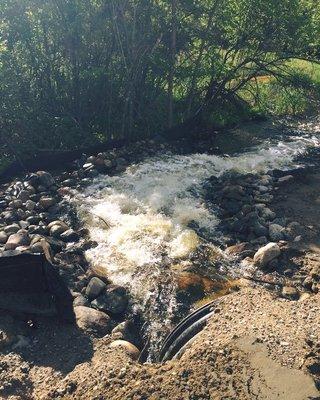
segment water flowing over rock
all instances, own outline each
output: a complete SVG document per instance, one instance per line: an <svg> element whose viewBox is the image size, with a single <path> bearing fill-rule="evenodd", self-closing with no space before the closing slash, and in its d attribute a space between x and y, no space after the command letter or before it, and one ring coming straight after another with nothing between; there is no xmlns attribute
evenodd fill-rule
<svg viewBox="0 0 320 400"><path fill-rule="evenodd" d="M149 158L137 164L133 164L126 168L124 163L117 161L119 168L113 176L99 175L90 182L85 177L86 189L65 194L76 206L79 218L89 230L90 238L98 245L86 251L86 256L96 276L107 277L115 284L129 288L133 311L142 311L148 326L146 331L152 345L158 346L159 334L165 335L165 326L170 327L178 305L176 297L177 285L172 265L186 261L201 265L199 259L203 257L202 265L206 265L206 273L217 273L216 261L210 261L205 254L216 244L226 244L228 239L221 231L218 204L207 202L206 183L234 174L249 174L246 183L232 183L222 190L224 212L230 231L237 232L240 240L245 241L250 240L254 246L267 243L271 236L275 237L275 229L268 227L277 215L268 207L273 198L269 186L276 180L269 173L270 169L285 170L298 166L296 158L306 152L308 148L319 145L319 138L307 135L297 138L268 140L239 154L224 156L208 154L194 154L180 155L167 153ZM269 243L255 258L255 262L263 267L281 253L278 245ZM96 159L92 159L88 168L98 166ZM259 183L254 184L255 175L259 176Z"/></svg>

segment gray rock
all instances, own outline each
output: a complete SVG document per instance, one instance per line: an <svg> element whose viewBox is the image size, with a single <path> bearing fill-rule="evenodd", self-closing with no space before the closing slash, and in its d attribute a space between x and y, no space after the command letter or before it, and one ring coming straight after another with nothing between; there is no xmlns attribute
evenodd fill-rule
<svg viewBox="0 0 320 400"><path fill-rule="evenodd" d="M269 236L271 240L277 242L284 239L284 229L281 225L275 224L270 224L269 227Z"/></svg>
<svg viewBox="0 0 320 400"><path fill-rule="evenodd" d="M28 246L30 242L30 239L27 233L25 232L19 232L21 233L17 233L10 235L7 241L5 246L5 250L13 250L20 246Z"/></svg>
<svg viewBox="0 0 320 400"><path fill-rule="evenodd" d="M18 200L14 200L11 202L9 204L10 207L15 208L17 209L22 207L23 203L21 200L17 199Z"/></svg>
<svg viewBox="0 0 320 400"><path fill-rule="evenodd" d="M5 229L3 229L6 234L9 235L16 233L21 229L20 225L16 224L11 224L13 225L9 225L5 227L3 228Z"/></svg>
<svg viewBox="0 0 320 400"><path fill-rule="evenodd" d="M36 203L35 202L31 200L27 200L25 204L27 210L31 211L34 210L34 209L36 205Z"/></svg>
<svg viewBox="0 0 320 400"><path fill-rule="evenodd" d="M20 221L19 220L19 225L22 229L26 229L31 225L26 221L22 221L24 220Z"/></svg>
<svg viewBox="0 0 320 400"><path fill-rule="evenodd" d="M0 244L5 244L7 242L8 236L4 231L1 231L0 234Z"/></svg>
<svg viewBox="0 0 320 400"><path fill-rule="evenodd" d="M110 333L111 327L111 321L110 317L106 314L102 312L89 307L81 306L75 306L74 309L77 324L79 328L89 333L100 335L105 335Z"/></svg>
<svg viewBox="0 0 320 400"><path fill-rule="evenodd" d="M140 346L141 342L141 341L138 330L134 324L134 323L128 320L122 322L115 327L112 331L112 335L119 334L121 335L121 339L122 339L131 343L138 347Z"/></svg>
<svg viewBox="0 0 320 400"><path fill-rule="evenodd" d="M262 236L266 236L268 233L268 229L258 222L256 222L252 227L254 232L258 237Z"/></svg>
<svg viewBox="0 0 320 400"><path fill-rule="evenodd" d="M88 299L81 294L75 298L73 302L73 307L82 306L90 307L90 303Z"/></svg>
<svg viewBox="0 0 320 400"><path fill-rule="evenodd" d="M277 243L273 243L271 242L269 243L263 247L262 247L255 253L254 258L254 263L256 266L265 267L269 262L278 257L279 257L280 253L281 253L280 248Z"/></svg>
<svg viewBox="0 0 320 400"><path fill-rule="evenodd" d="M104 293L96 298L95 300L91 302L92 306L100 310L114 314L119 314L123 313L126 309L128 304L128 297L126 289L120 286L114 285L108 285Z"/></svg>
<svg viewBox="0 0 320 400"><path fill-rule="evenodd" d="M266 207L262 209L260 214L265 220L270 221L274 220L276 217L276 213L270 210L270 209Z"/></svg>
<svg viewBox="0 0 320 400"><path fill-rule="evenodd" d="M40 216L34 215L36 216L31 216L26 218L26 221L30 223L30 225L37 225L41 220Z"/></svg>
<svg viewBox="0 0 320 400"><path fill-rule="evenodd" d="M50 235L54 237L59 238L62 233L66 231L66 227L60 224L55 224L57 225L53 225L50 229Z"/></svg>
<svg viewBox="0 0 320 400"><path fill-rule="evenodd" d="M35 174L37 174L39 183L46 188L48 188L56 183L55 182L55 181L51 174L45 171L39 171Z"/></svg>
<svg viewBox="0 0 320 400"><path fill-rule="evenodd" d="M284 176L278 179L278 183L281 184L286 184L293 180L295 178L291 175L287 175L285 176Z"/></svg>
<svg viewBox="0 0 320 400"><path fill-rule="evenodd" d="M106 284L100 279L96 277L93 277L89 282L85 293L89 300L93 300L97 298L106 287Z"/></svg>
<svg viewBox="0 0 320 400"><path fill-rule="evenodd" d="M17 197L20 200L24 203L25 202L30 198L31 193L27 190L21 190Z"/></svg>
<svg viewBox="0 0 320 400"><path fill-rule="evenodd" d="M45 210L49 209L51 207L56 204L56 200L52 197L47 196L45 197L41 197L39 201L39 205Z"/></svg>

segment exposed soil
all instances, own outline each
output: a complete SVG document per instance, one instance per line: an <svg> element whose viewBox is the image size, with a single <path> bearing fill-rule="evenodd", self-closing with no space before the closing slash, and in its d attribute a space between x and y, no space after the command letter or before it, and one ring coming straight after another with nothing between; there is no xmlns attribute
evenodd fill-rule
<svg viewBox="0 0 320 400"><path fill-rule="evenodd" d="M0 360L1 398L16 399L45 399L49 398L78 399L193 399L320 399L320 394L316 387L319 383L320 341L320 294L307 297L297 302L277 298L261 288L243 287L241 291L228 295L217 300L216 312L209 324L180 359L162 364L140 365L130 359L124 352L109 348L110 338L92 339L85 337L73 327L60 327L53 324L40 324L34 335L33 344L29 347L2 355Z"/></svg>

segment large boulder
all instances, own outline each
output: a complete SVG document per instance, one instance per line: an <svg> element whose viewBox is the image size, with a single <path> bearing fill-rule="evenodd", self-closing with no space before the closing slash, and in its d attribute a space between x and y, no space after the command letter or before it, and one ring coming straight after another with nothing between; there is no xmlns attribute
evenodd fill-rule
<svg viewBox="0 0 320 400"><path fill-rule="evenodd" d="M106 314L102 312L89 307L81 306L75 306L74 310L78 327L86 332L96 334L100 336L110 333L111 329L111 321L110 317Z"/></svg>
<svg viewBox="0 0 320 400"><path fill-rule="evenodd" d="M279 256L281 252L280 248L277 243L269 242L271 243L269 243L263 247L262 247L255 253L254 258L254 264L260 267L264 267L270 262Z"/></svg>

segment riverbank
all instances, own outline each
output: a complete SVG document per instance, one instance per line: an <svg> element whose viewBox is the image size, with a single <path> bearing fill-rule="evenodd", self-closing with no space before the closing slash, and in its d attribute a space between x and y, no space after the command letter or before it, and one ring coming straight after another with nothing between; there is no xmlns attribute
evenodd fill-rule
<svg viewBox="0 0 320 400"><path fill-rule="evenodd" d="M143 142L133 148L117 150L80 159L70 170L53 176L47 172L32 174L1 187L1 255L43 251L43 240L49 247L52 259L72 293L77 324L63 325L54 318L1 314L0 396L13 399L78 398L143 399L220 398L259 399L316 398L315 385L319 385L319 250L320 224L317 220L320 176L318 172L318 137L298 132L295 136L278 131L266 137L264 133L252 136L253 146L245 148L235 146L239 132L234 132L232 149L228 141L228 155L221 145L219 156L213 140L200 142L191 152L190 143L181 143L179 149L152 142ZM139 365L136 361L141 350L149 339L150 354L154 357L165 334L199 300L208 300L218 297L215 317L180 360L159 364ZM284 381L297 382L297 386L281 385Z"/></svg>

